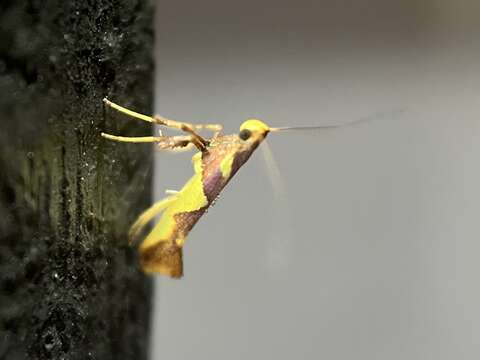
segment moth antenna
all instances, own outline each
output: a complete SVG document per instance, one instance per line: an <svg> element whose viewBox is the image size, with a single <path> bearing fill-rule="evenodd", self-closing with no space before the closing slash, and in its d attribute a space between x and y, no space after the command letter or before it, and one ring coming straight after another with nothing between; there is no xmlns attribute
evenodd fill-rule
<svg viewBox="0 0 480 360"><path fill-rule="evenodd" d="M390 111L382 112L377 113L370 116L365 117L352 121L336 124L329 124L317 126L283 127L270 128L270 132L287 131L301 131L324 130L335 129L339 128L348 127L353 125L357 125L386 117L399 115L405 112L405 109L395 109Z"/></svg>
<svg viewBox="0 0 480 360"><path fill-rule="evenodd" d="M291 256L293 245L292 241L293 237L292 213L289 209L287 189L272 152L266 140L260 146L266 166L266 171L273 188L274 200L277 203L273 210L273 221L275 225L266 240L266 262L268 270L275 272L284 270L288 267L291 260Z"/></svg>
<svg viewBox="0 0 480 360"><path fill-rule="evenodd" d="M262 151L263 158L265 162L269 179L273 189L276 200L283 201L287 201L287 194L286 187L279 169L274 157L273 153L267 141L265 140L260 147Z"/></svg>

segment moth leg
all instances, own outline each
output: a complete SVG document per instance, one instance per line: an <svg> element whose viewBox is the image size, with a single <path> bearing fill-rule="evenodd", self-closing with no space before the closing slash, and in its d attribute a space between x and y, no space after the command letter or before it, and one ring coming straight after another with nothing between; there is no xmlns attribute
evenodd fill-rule
<svg viewBox="0 0 480 360"><path fill-rule="evenodd" d="M145 115L128 109L121 106L112 102L106 98L104 98L103 101L105 105L110 107L118 111L127 115L141 120L146 122L155 123L155 120L150 116Z"/></svg>
<svg viewBox="0 0 480 360"><path fill-rule="evenodd" d="M206 130L214 132L212 138L216 138L217 137L222 133L223 129L223 125L219 124L195 124L193 125L196 130Z"/></svg>
<svg viewBox="0 0 480 360"><path fill-rule="evenodd" d="M195 147L193 143L189 143L189 144L182 147L167 148L159 147L160 150L168 150L168 151L177 153L184 152L191 150Z"/></svg>
<svg viewBox="0 0 480 360"><path fill-rule="evenodd" d="M164 141L166 137L162 136L154 137L156 136L136 137L126 137L113 135L106 133L101 132L101 136L103 137L110 140L120 142L144 143L156 142L160 143Z"/></svg>
<svg viewBox="0 0 480 360"><path fill-rule="evenodd" d="M193 145L192 135L182 135L180 136L167 136L169 137L164 136L164 141L158 143L157 145L160 150L184 151L190 150Z"/></svg>
<svg viewBox="0 0 480 360"><path fill-rule="evenodd" d="M209 144L210 143L195 131L195 126L191 124L174 120L168 119L158 115L154 116L155 123L168 127L189 133L191 136L191 142L197 147L199 151L204 152L206 151Z"/></svg>
<svg viewBox="0 0 480 360"><path fill-rule="evenodd" d="M183 131L189 133L191 137L191 144L195 145L201 152L205 152L210 142L201 136L195 131L207 130L213 132L212 140L216 138L222 133L223 129L223 125L219 124L194 124L168 119L158 115L154 116L157 124Z"/></svg>
<svg viewBox="0 0 480 360"><path fill-rule="evenodd" d="M130 110L112 102L106 98L102 99L106 105L120 112L132 117L148 122L166 126L189 133L192 137L192 142L201 152L205 152L209 143L208 141L198 134L195 130L208 129L215 132L214 137L218 135L222 129L221 125L212 124L198 125L194 125L189 123L176 121L159 116L158 115L153 117L149 116Z"/></svg>
<svg viewBox="0 0 480 360"><path fill-rule="evenodd" d="M101 133L101 136L105 138L110 140L119 142L142 143L148 143L153 142L157 143L158 149L163 150L168 150L177 152L190 150L194 146L191 136L158 136L136 137L126 137L113 135L105 133Z"/></svg>
<svg viewBox="0 0 480 360"><path fill-rule="evenodd" d="M152 220L161 212L171 204L177 199L177 195L173 195L168 197L161 200L153 205L148 209L141 214L134 223L131 227L129 231L129 243L132 244L138 237L138 236L147 224Z"/></svg>
<svg viewBox="0 0 480 360"><path fill-rule="evenodd" d="M182 130L182 124L186 125L193 129L198 130L208 130L214 132L214 136L222 132L223 128L222 124L194 124L167 119L161 116L154 116L154 117L146 115L130 110L119 105L111 101L104 97L103 101L106 105L120 112L132 117L148 122L172 127L177 129Z"/></svg>
<svg viewBox="0 0 480 360"><path fill-rule="evenodd" d="M174 195L178 193L180 191L175 190L167 189L165 190L165 194L170 195Z"/></svg>

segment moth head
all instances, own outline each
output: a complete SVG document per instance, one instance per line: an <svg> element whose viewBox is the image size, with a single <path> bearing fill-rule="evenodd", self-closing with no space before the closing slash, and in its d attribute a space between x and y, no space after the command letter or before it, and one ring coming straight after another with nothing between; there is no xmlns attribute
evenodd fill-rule
<svg viewBox="0 0 480 360"><path fill-rule="evenodd" d="M256 119L249 119L242 123L240 127L239 135L238 135L240 139L248 143L259 143L264 140L270 131L270 127L260 120Z"/></svg>

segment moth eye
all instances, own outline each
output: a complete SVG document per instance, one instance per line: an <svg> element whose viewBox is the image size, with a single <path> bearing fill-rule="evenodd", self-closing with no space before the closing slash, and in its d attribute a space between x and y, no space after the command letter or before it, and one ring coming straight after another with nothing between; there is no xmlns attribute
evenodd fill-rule
<svg viewBox="0 0 480 360"><path fill-rule="evenodd" d="M239 138L243 140L247 140L251 135L251 131L247 129L242 129L244 130L241 130L239 134Z"/></svg>

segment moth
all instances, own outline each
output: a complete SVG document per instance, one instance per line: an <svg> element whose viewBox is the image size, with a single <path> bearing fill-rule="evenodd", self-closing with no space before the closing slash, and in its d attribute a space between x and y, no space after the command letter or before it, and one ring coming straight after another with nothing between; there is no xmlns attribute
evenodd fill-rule
<svg viewBox="0 0 480 360"><path fill-rule="evenodd" d="M141 268L147 273L158 273L174 278L183 277L183 268L182 251L186 238L193 227L215 201L223 189L237 172L248 160L253 153L269 134L289 130L309 130L342 126L334 125L307 127L271 127L259 119L248 119L242 123L237 134L226 135L222 134L223 126L219 124L194 124L168 119L161 116L147 116L125 108L104 98L105 105L134 118L180 131L183 135L167 136L125 137L102 133L103 137L113 141L137 143L156 143L158 148L166 150L184 150L194 148L198 151L192 157L194 174L179 191L168 191L169 196L159 201L142 213L130 228L129 237L131 241L137 238L145 227L161 213L160 219L139 245L139 257ZM203 130L212 132L212 137L206 138L198 133Z"/></svg>

